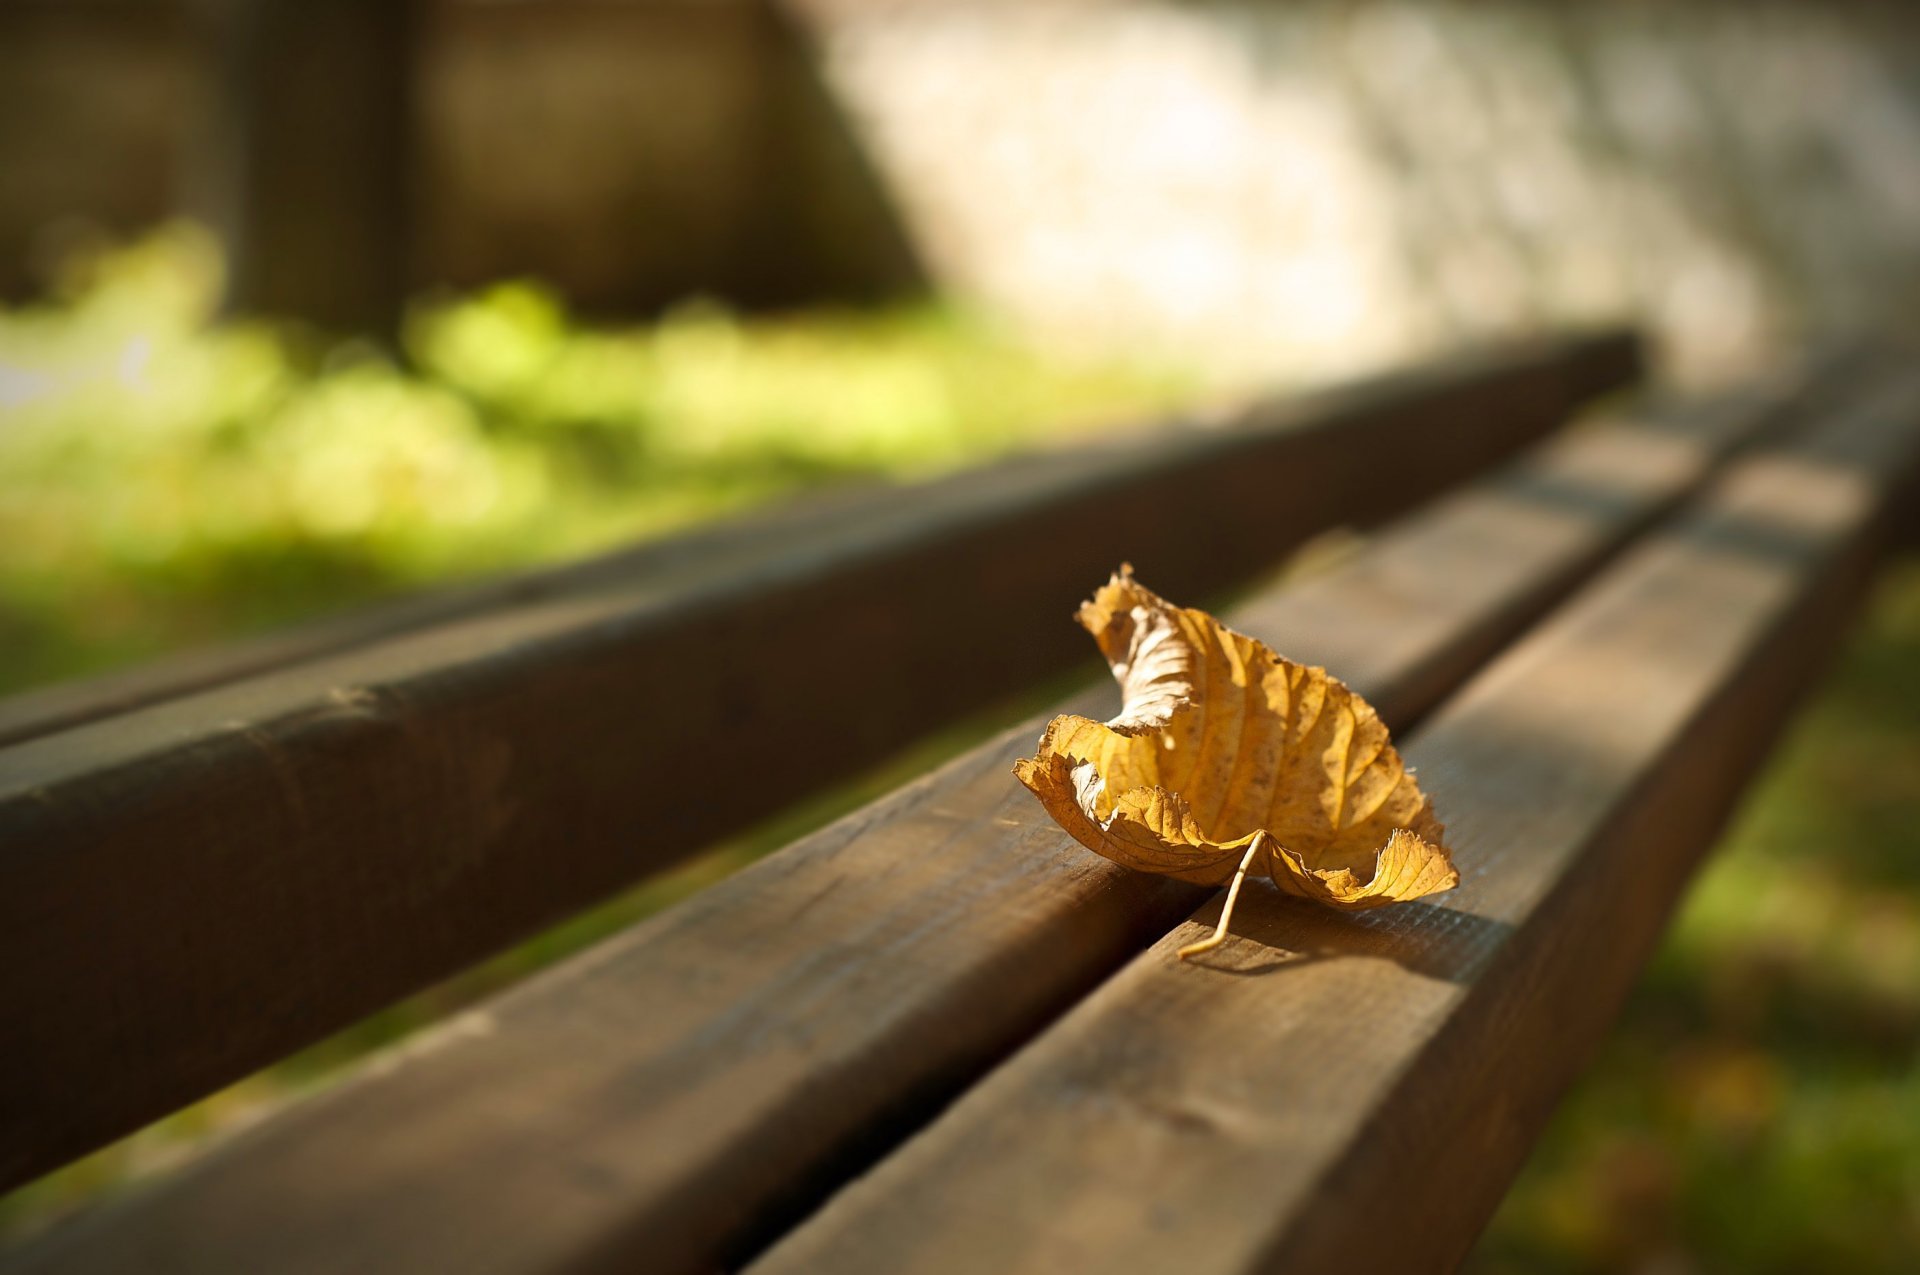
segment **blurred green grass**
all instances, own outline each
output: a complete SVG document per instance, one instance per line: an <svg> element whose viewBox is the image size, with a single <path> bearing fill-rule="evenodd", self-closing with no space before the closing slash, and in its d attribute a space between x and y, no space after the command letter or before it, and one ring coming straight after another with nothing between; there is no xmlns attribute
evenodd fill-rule
<svg viewBox="0 0 1920 1275"><path fill-rule="evenodd" d="M1744 803L1716 855L1708 862L1595 1066L1571 1093L1466 1268L1480 1274L1645 1271L1662 1275L1831 1272L1877 1275L1920 1270L1920 764L1920 555L1908 551L1883 572L1872 606Z"/></svg>
<svg viewBox="0 0 1920 1275"><path fill-rule="evenodd" d="M422 584L565 558L675 529L821 482L920 476L1191 399L1196 379L1173 365L1064 362L1038 354L981 316L930 303L878 311L819 311L745 320L711 304L690 304L651 324L615 329L577 323L551 293L525 282L421 302L405 324L403 361L364 343L336 342L291 327L213 322L222 266L208 237L188 224L74 258L46 303L0 312L0 664L1 693L251 631Z"/></svg>

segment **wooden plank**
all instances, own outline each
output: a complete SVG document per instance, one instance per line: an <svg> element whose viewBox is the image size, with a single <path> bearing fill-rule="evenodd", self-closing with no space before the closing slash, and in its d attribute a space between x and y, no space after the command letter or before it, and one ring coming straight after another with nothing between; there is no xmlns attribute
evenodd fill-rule
<svg viewBox="0 0 1920 1275"><path fill-rule="evenodd" d="M1050 537L1079 510L1131 497L1161 471L1203 480L1243 465L1305 506L1259 539L1200 547L1170 545L1161 568L1191 575L1194 587L1217 588L1267 564L1301 528L1379 521L1360 474L1348 468L1330 476L1338 490L1292 492L1287 474L1319 455L1320 443L1359 434L1376 446L1419 444L1426 453L1459 445L1429 478L1414 465L1389 465L1380 498L1412 500L1473 474L1565 418L1576 405L1634 379L1639 367L1638 349L1629 333L1609 331L1484 353L1445 364L1234 411L1218 423L1179 422L1068 451L1020 457L930 484L857 488L799 500L698 531L576 563L403 599L207 651L187 653L131 669L31 691L0 701L0 745L18 743L171 699L476 615L621 592L683 609L733 605L776 583L801 590L895 559L941 551L960 569L986 569L1003 550L1008 523ZM1064 644L1040 648L1018 675L1029 678L1057 666ZM987 684L985 667L978 682L962 677L964 701L1005 690L1010 683ZM1141 544L1167 533L1157 508L1142 510ZM1068 579L1064 565L1038 575L1050 584ZM788 625L808 620L804 613L783 617Z"/></svg>
<svg viewBox="0 0 1920 1275"><path fill-rule="evenodd" d="M1562 1091L1608 1026L1696 861L1844 622L1867 575L1881 522L1920 478L1920 380L1913 380L1802 444L1742 463L1693 513L1656 535L1452 699L1406 750L1449 823L1464 885L1435 899L1362 916L1338 916L1265 890L1245 892L1230 944L1204 961L1182 965L1175 950L1207 934L1219 908L1211 902L751 1268L755 1275L882 1272L1449 1271L1465 1255Z"/></svg>
<svg viewBox="0 0 1920 1275"><path fill-rule="evenodd" d="M22 1039L0 1055L0 1092L22 1103L0 1127L0 1187L46 1170L232 1081L890 753L904 742L1085 653L1058 618L1061 603L1123 556L1200 597L1261 567L1331 521L1373 521L1547 429L1568 401L1569 357L1584 367L1606 343L1485 356L1345 389L1240 422L1042 457L896 499L890 518L839 517L732 571L601 585L467 618L0 749L0 1011Z"/></svg>
<svg viewBox="0 0 1920 1275"><path fill-rule="evenodd" d="M751 1250L1184 916L1204 892L1117 868L1080 850L1055 829L1008 773L1041 729L1038 718L459 1022L435 1043L285 1118L40 1255L29 1270L157 1269L323 1271L626 1269L643 1250L649 1271L702 1270ZM1391 720L1404 722L1700 481L1725 449L1780 419L1787 394L1668 417L1618 418L1560 436L1508 471L1415 516L1330 573L1235 610L1232 618L1300 655L1357 671L1357 684ZM1105 715L1110 688L1068 706Z"/></svg>

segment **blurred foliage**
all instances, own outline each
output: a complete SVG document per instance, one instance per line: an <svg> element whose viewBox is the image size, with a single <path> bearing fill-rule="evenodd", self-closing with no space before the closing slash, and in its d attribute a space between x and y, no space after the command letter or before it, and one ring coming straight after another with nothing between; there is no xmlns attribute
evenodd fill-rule
<svg viewBox="0 0 1920 1275"><path fill-rule="evenodd" d="M1022 346L981 318L935 307L742 319L708 303L687 306L646 327L606 330L577 324L550 292L519 282L419 305L405 327L405 367L369 344L333 343L289 327L213 321L221 262L204 233L177 225L128 246L98 249L70 261L47 303L0 313L0 587L0 692L272 624L427 581L551 560L666 531L823 480L921 475L1190 397L1194 382L1172 367L1063 365Z"/></svg>
<svg viewBox="0 0 1920 1275"><path fill-rule="evenodd" d="M1843 1271L1867 1275L1920 1270L1920 775L1920 559L1910 555L1885 573L1873 607L1821 692L1802 715L1688 897L1662 949L1589 1075L1576 1086L1467 1267L1476 1272L1657 1272L1661 1275Z"/></svg>

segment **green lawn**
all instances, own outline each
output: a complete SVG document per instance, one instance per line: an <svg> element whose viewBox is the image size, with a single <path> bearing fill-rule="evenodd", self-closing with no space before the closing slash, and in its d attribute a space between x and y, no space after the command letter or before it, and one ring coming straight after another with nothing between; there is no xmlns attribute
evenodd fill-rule
<svg viewBox="0 0 1920 1275"><path fill-rule="evenodd" d="M1869 614L1801 716L1688 897L1667 940L1589 1075L1575 1088L1481 1245L1471 1271L1492 1272L1887 1272L1920 1271L1920 819L1920 556L1909 553L1886 571Z"/></svg>
<svg viewBox="0 0 1920 1275"><path fill-rule="evenodd" d="M421 302L405 325L404 362L367 345L331 343L289 328L210 322L220 263L203 235L182 226L74 262L50 303L0 313L0 613L0 693L246 632L424 583L559 559L661 533L822 482L921 475L1191 400L1197 379L1172 365L1067 364L1030 350L983 318L935 305L745 320L712 305L689 305L650 325L611 329L574 322L554 296L529 283Z"/></svg>

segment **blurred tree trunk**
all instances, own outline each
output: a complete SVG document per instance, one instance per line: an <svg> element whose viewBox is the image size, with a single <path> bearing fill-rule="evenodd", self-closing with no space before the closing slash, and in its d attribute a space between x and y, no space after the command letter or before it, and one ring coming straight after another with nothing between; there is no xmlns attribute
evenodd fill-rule
<svg viewBox="0 0 1920 1275"><path fill-rule="evenodd" d="M417 52L421 0L201 0L208 95L189 164L187 210L212 225L226 249L229 270L227 303L230 310L300 317L337 329L392 334L410 282Z"/></svg>

